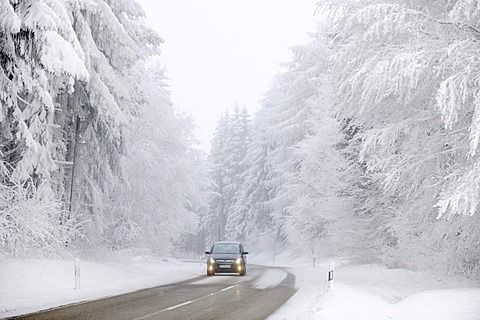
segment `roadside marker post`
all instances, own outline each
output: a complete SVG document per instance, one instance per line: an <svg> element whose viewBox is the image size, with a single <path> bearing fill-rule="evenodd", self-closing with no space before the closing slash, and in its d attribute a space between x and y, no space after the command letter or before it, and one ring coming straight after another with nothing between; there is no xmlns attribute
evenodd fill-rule
<svg viewBox="0 0 480 320"><path fill-rule="evenodd" d="M334 272L335 264L333 260L332 262L331 260L328 275L328 279L330 289L334 284Z"/></svg>
<svg viewBox="0 0 480 320"><path fill-rule="evenodd" d="M75 290L80 290L80 270L79 259L77 258L75 258L74 266L75 284Z"/></svg>

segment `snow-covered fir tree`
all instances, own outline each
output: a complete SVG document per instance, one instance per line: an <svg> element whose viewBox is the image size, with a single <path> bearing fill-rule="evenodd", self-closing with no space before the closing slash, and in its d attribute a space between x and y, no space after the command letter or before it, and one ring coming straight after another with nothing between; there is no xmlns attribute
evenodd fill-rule
<svg viewBox="0 0 480 320"><path fill-rule="evenodd" d="M268 156L271 148L265 138L265 129L256 119L252 125L251 140L248 145L243 162L245 166L245 171L243 175L243 181L238 193L234 208L238 213L237 220L244 219L237 222L238 228L237 238L250 246L265 246L267 249L274 240L275 229L272 223L271 207L269 202L273 197L273 190L269 183L271 176L271 168L267 163Z"/></svg>
<svg viewBox="0 0 480 320"><path fill-rule="evenodd" d="M247 208L241 200L241 188L245 180L245 175L249 165L246 161L247 148L250 142L251 126L248 112L245 106L240 110L237 105L234 109L234 113L232 121L231 134L226 152L229 156L227 159L229 166L229 172L226 174L231 177L228 183L227 194L231 194L231 200L227 210L227 222L225 228L225 237L228 239L236 239L239 241L245 241L245 236L247 217Z"/></svg>
<svg viewBox="0 0 480 320"><path fill-rule="evenodd" d="M267 163L272 169L270 185L274 191L270 200L273 221L290 248L309 248L314 253L319 247L319 242L329 236L333 236L339 232L335 228L339 221L352 218L344 213L352 211L352 200L343 190L347 188L346 175L341 172L347 172L348 163L336 147L337 142L342 139L338 123L332 116L332 85L330 81L328 64L330 35L324 27L319 26L319 31L312 36L312 41L307 45L295 48L292 62L286 65L286 70L279 75L265 95L263 102L263 108L258 120L265 129L265 135L269 145L274 146L268 156Z"/></svg>
<svg viewBox="0 0 480 320"><path fill-rule="evenodd" d="M220 118L212 143L212 148L209 157L209 176L212 184L208 203L208 207L202 222L202 228L209 230L209 237L207 240L207 244L220 240L229 239L241 239L244 237L245 221L245 211L240 202L240 189L245 177L246 167L245 158L250 137L251 126L248 113L245 107L240 110L237 105L234 110L233 116L228 112Z"/></svg>
<svg viewBox="0 0 480 320"><path fill-rule="evenodd" d="M83 50L86 54L85 63L90 76L84 87L89 102L84 106L83 117L78 118L80 130L76 134L82 137L76 142L77 155L73 180L71 203L72 217L82 224L82 233L88 240L88 245L95 242L102 243L108 229L108 218L106 209L109 203L109 194L118 176L123 176L123 169L121 165L121 154L125 143L123 129L132 119L132 115L139 111L141 98L138 92L138 81L131 72L136 63L143 60L152 49L144 49L148 47L156 48L160 41L160 37L139 37L140 32L151 33L150 29L142 25L143 12L132 0L116 2L111 6L109 2L97 1L95 5L83 2L74 2L71 6L73 24Z"/></svg>
<svg viewBox="0 0 480 320"><path fill-rule="evenodd" d="M57 223L63 219L61 197L64 192L62 171L65 143L62 139L62 127L57 124L56 119L60 111L58 101L63 92L73 94L75 81L87 81L89 74L84 64L84 56L69 20L66 9L62 3L32 0L19 2L15 1L2 1L0 20L1 35L0 60L1 103L0 122L0 155L3 169L0 182L6 191L1 213L2 227L1 245L7 253L22 254L27 252L48 254L62 247L68 236L62 226ZM40 206L37 211L35 205Z"/></svg>

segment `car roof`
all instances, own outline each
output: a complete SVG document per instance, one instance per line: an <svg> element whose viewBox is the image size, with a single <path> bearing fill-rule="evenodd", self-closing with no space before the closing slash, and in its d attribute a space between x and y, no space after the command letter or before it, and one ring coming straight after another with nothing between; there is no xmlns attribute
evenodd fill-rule
<svg viewBox="0 0 480 320"><path fill-rule="evenodd" d="M214 245L217 244L239 244L240 246L240 242L234 241L217 241L219 242L215 242Z"/></svg>

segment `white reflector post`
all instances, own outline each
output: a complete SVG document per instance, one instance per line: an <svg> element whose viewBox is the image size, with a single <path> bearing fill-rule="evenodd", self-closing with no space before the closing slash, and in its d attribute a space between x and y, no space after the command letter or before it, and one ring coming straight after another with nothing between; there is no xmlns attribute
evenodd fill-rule
<svg viewBox="0 0 480 320"><path fill-rule="evenodd" d="M331 261L330 264L329 268L328 277L329 287L333 287L334 283L334 271L335 265L334 261Z"/></svg>
<svg viewBox="0 0 480 320"><path fill-rule="evenodd" d="M75 258L74 268L75 280L75 290L80 290L80 268L79 259L77 258Z"/></svg>

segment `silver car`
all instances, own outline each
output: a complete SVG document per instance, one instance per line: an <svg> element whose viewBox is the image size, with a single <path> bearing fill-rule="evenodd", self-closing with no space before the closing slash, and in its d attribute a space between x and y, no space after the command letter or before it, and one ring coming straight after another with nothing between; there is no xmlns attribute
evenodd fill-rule
<svg viewBox="0 0 480 320"><path fill-rule="evenodd" d="M217 242L212 246L211 250L204 253L208 255L207 266L207 276L212 276L216 273L237 273L241 276L246 276L246 255L249 253L244 250L242 243L236 242L231 242L223 241L221 242Z"/></svg>

